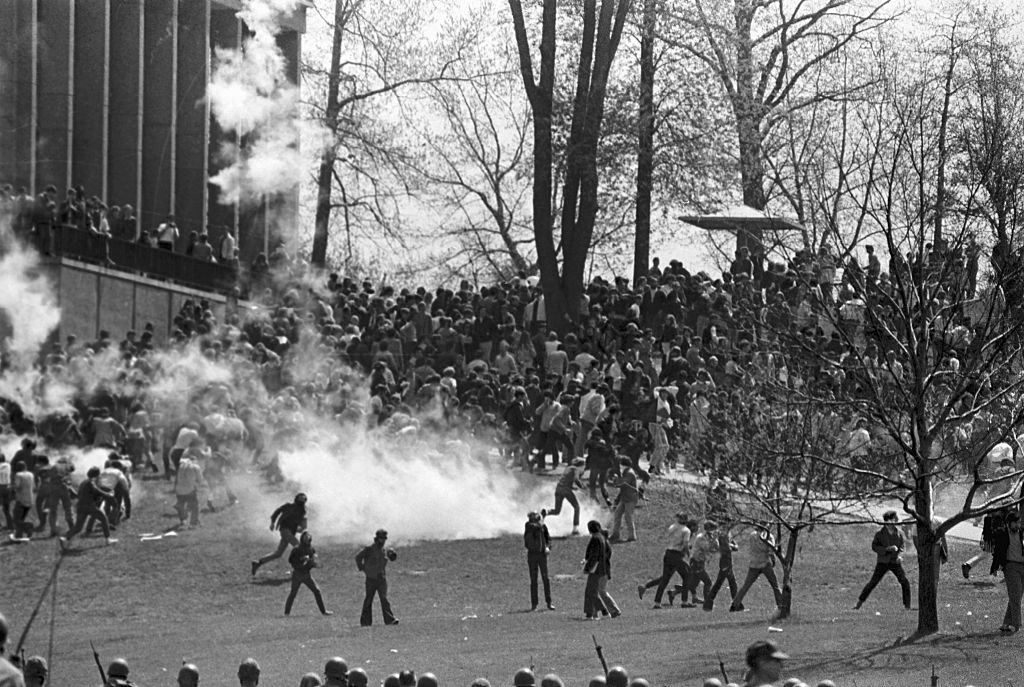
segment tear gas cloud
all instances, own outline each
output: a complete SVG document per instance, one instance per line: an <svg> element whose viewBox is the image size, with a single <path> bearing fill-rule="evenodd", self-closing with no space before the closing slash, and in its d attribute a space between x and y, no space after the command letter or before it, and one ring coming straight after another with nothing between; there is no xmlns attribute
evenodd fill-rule
<svg viewBox="0 0 1024 687"><path fill-rule="evenodd" d="M310 528L317 536L349 542L366 541L369 533L383 526L396 541L489 538L522 531L527 511L553 506L553 483L518 479L517 474L505 468L501 460L471 438L452 440L430 432L403 430L391 436L349 427L344 430L333 429L332 445L310 444L304 449L282 450L279 464L285 477L308 495L310 504ZM553 535L570 533L572 507L565 503L561 516L547 521ZM597 515L597 509L583 502L582 522Z"/></svg>
<svg viewBox="0 0 1024 687"><path fill-rule="evenodd" d="M242 147L227 142L221 146L220 157L225 167L209 180L221 189L219 202L227 204L259 202L263 196L292 191L301 180L305 161L299 150L300 137L305 136L307 144L315 147L325 140L318 126L300 121L298 88L287 79L286 59L274 40L280 31L279 21L296 9L299 0L245 0L239 15L252 32L240 49L217 47L211 79L206 92L213 116L224 131L246 137Z"/></svg>
<svg viewBox="0 0 1024 687"><path fill-rule="evenodd" d="M33 390L40 382L38 371L33 366L35 358L50 334L58 326L60 314L56 299L46 274L40 270L38 253L22 244L11 235L11 217L6 213L0 212L0 242L3 254L0 258L0 308L6 320L7 329L4 333L4 345L8 359L8 368L0 379L0 396L30 398L34 396Z"/></svg>

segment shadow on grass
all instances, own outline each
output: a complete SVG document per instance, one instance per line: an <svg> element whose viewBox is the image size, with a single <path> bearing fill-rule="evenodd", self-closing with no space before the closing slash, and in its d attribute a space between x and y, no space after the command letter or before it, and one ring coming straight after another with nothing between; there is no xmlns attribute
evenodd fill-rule
<svg viewBox="0 0 1024 687"><path fill-rule="evenodd" d="M270 587L277 587L289 584L291 577L287 577L285 578L256 578L250 583L257 586Z"/></svg>
<svg viewBox="0 0 1024 687"><path fill-rule="evenodd" d="M905 668L916 659L921 661L923 665L933 661L923 654L913 657L890 655L894 651L905 649L910 650L941 649L943 653L943 660L964 663L978 662L979 658L970 646L963 646L965 640L986 639L1000 636L999 632L993 633L973 634L968 637L957 634L932 634L921 636L915 633L905 637L897 637L893 642L870 649L851 653L839 660L834 656L826 657L819 661L800 664L800 670L812 670L824 668L836 669L840 667L852 670L860 670L884 668L895 662L900 662Z"/></svg>

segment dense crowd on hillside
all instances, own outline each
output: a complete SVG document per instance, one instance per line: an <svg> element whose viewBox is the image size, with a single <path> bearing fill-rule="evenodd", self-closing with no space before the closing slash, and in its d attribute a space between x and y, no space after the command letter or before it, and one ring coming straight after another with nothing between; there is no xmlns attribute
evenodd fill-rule
<svg viewBox="0 0 1024 687"><path fill-rule="evenodd" d="M28 399L34 422L14 398L5 400L6 424L17 434L37 433L49 447L80 442L125 451L135 467L163 465L168 478L174 471L169 457L182 426L190 425L216 441L210 424L242 423L246 446L273 476L274 448L297 432L305 413L386 433L420 430L472 439L480 451L496 447L509 465L531 471L586 458L592 498L605 500L605 480L613 478L622 455L646 478L682 464L706 470L723 447L710 440L745 422L755 425L760 402L772 388L814 389L818 395L857 396L866 384L900 384L905 373L898 346L867 330L898 305L891 296L894 282L907 276L942 280L937 299L951 303L940 338L944 366L953 371L975 333L969 298L977 288L977 249L971 241L964 251L929 251L890 262L894 277L883 271L872 249L864 266L851 257L838 280L833 254L799 252L785 265L739 249L729 269L715 278L672 261L663 269L656 257L646 279L631 287L626 279L594 279L587 287L575 319L550 323L537 278L522 274L504 283L475 289L464 280L457 289L400 288L332 273L325 283L312 283L300 267L283 263L249 305L232 301L219 319L206 300L186 300L173 322L168 347L157 346L153 325L117 340L104 330L95 341L81 342L70 336L47 352L34 388L40 398L55 386L65 390L68 403L59 409L38 409L38 399ZM232 371L232 383L191 380L191 397L169 404L159 395L160 379L180 372L177 362L190 353ZM862 454L870 440L862 420L848 410L835 416L836 444ZM113 433L96 431L104 412L117 428Z"/></svg>
<svg viewBox="0 0 1024 687"><path fill-rule="evenodd" d="M59 454L64 446L100 446L114 453L103 470L114 506L105 506L112 528L128 508L131 472L149 470L171 479L184 465L201 464L211 509L217 478L245 457L257 464L269 480L282 480L275 453L286 442L302 442L310 417L395 438L409 435L467 440L482 461L499 456L506 467L530 473L583 460L591 498L610 505L606 486L617 483L622 465L634 469L644 482L679 467L714 471L719 437L744 423L756 424L760 400L777 388L814 389L816 393L857 397L865 383L900 384L903 372L899 349L868 329L898 306L893 290L902 278L929 279L942 286L935 299L949 306L939 342L944 365L954 370L976 332L970 304L978 289L978 252L972 241L964 251L930 248L918 256L895 256L885 273L871 249L865 265L852 257L842 266L826 248L815 254L799 252L785 265L739 249L728 270L717 276L690 272L676 259L663 269L657 259L641 283L595 278L587 286L575 317L552 323L537 278L522 274L504 283L475 288L463 280L457 289L396 286L335 274L317 283L299 265L279 264L247 302L230 301L222 315L202 299L185 301L173 322L167 346L159 345L153 326L83 342L71 336L50 348L34 371L31 397L3 399L2 425L12 433L32 437L0 472L0 504L14 540L27 541L37 530L60 534L59 509L74 530L64 489L71 471L41 456L44 451ZM863 419L849 413L835 417L836 448L861 456L873 439ZM181 526L198 519L195 506L181 507ZM203 375L208 369L227 369L231 375ZM17 484L31 484L30 494L18 493Z"/></svg>

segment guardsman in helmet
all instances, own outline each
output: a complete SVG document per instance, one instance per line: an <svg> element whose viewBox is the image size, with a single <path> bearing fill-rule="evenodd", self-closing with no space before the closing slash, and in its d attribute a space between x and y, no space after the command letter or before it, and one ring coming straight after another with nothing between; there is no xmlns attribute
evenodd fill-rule
<svg viewBox="0 0 1024 687"><path fill-rule="evenodd" d="M325 687L347 687L348 666L346 660L340 657L332 657L326 661L324 669Z"/></svg>
<svg viewBox="0 0 1024 687"><path fill-rule="evenodd" d="M536 680L534 672L530 669L525 667L520 669L514 674L513 681L513 687L536 687Z"/></svg>
<svg viewBox="0 0 1024 687"><path fill-rule="evenodd" d="M123 658L116 658L108 664L107 673L107 687L127 687L134 684L129 679L129 667L127 661Z"/></svg>
<svg viewBox="0 0 1024 687"><path fill-rule="evenodd" d="M354 668L348 671L348 683L349 687L368 687L368 678L366 672L361 668Z"/></svg>
<svg viewBox="0 0 1024 687"><path fill-rule="evenodd" d="M177 679L178 681L178 687L198 687L199 683L199 671L197 666L193 664L183 664L179 671Z"/></svg>
<svg viewBox="0 0 1024 687"><path fill-rule="evenodd" d="M260 667L256 660L252 658L246 658L239 666L237 674L239 681L240 687L258 687L260 672Z"/></svg>
<svg viewBox="0 0 1024 687"><path fill-rule="evenodd" d="M427 672L419 676L416 687L439 687L437 678L433 673Z"/></svg>

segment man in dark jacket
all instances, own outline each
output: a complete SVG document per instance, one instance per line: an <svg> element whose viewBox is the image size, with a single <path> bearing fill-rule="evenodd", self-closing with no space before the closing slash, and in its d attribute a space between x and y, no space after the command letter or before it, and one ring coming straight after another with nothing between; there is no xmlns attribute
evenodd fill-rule
<svg viewBox="0 0 1024 687"><path fill-rule="evenodd" d="M981 551L961 565L961 571L964 579L969 579L971 568L985 556L993 553L996 531L1002 527L1007 509L1002 509L985 516L983 521L982 538L980 543ZM990 574L994 575L997 571L995 559L993 558L990 568Z"/></svg>
<svg viewBox="0 0 1024 687"><path fill-rule="evenodd" d="M876 532L872 541L872 548L877 556L876 565L872 576L860 594L855 609L860 609L877 584L887 572L892 572L896 577L901 587L903 604L906 609L911 609L911 590L909 582L900 561L901 554L905 548L905 543L903 535L897 528L897 513L891 510L883 514L883 527Z"/></svg>
<svg viewBox="0 0 1024 687"><path fill-rule="evenodd" d="M550 551L551 541L549 532L539 513L530 511L524 530L524 544L527 551L527 560L530 579L531 610L538 610L538 571L543 582L546 605L549 610L556 610L552 604L547 562L547 556Z"/></svg>
<svg viewBox="0 0 1024 687"><path fill-rule="evenodd" d="M1002 625L999 630L1004 633L1015 633L1021 628L1021 600L1024 593L1024 536L1021 529L1019 511L1009 508L1002 519L1001 524L994 533L993 558L993 565L996 570L1003 570L1007 594L1007 604Z"/></svg>
<svg viewBox="0 0 1024 687"><path fill-rule="evenodd" d="M362 549L357 555L355 559L358 570L365 573L366 579L365 588L366 592L360 618L360 623L363 627L372 625L372 607L374 595L379 595L382 613L386 625L393 625L399 622L394 616L387 595L388 588L386 576L386 568L387 562L396 560L397 556L395 551L384 546L388 536L387 530L380 529L376 531L373 543Z"/></svg>
<svg viewBox="0 0 1024 687"><path fill-rule="evenodd" d="M503 415L508 427L510 438L510 449L513 459L518 461L524 472L533 472L533 467L529 460L530 454L529 438L532 430L525 406L526 398L526 390L518 386L513 393L513 398Z"/></svg>
<svg viewBox="0 0 1024 687"><path fill-rule="evenodd" d="M82 531L88 519L93 518L100 523L107 545L112 544L118 541L110 537L109 523L106 514L101 507L104 501L114 500L114 493L99 486L98 481L100 470L97 465L88 470L86 480L82 482L77 491L78 497L76 508L76 516L74 525L68 532L66 536L60 538L62 547L67 545L73 537Z"/></svg>
<svg viewBox="0 0 1024 687"><path fill-rule="evenodd" d="M307 527L306 506L307 496L303 493L299 493L294 498L293 502L284 504L275 510L271 515L270 531L278 530L280 534L280 539L277 549L272 553L251 562L251 574L255 576L259 568L264 564L281 557L289 546L296 547L299 543L297 535Z"/></svg>
<svg viewBox="0 0 1024 687"><path fill-rule="evenodd" d="M285 606L285 616L289 615L294 601L300 586L304 585L308 587L313 594L317 605L322 615L329 616L334 613L326 609L321 592L312 576L312 569L319 566L316 552L312 545L312 536L308 531L302 533L299 543L291 552L288 561L292 568L291 587Z"/></svg>

